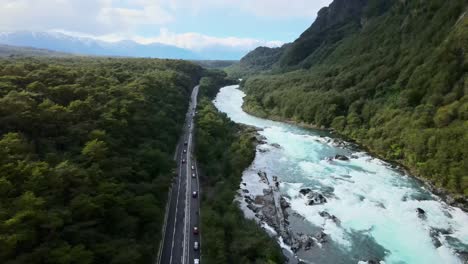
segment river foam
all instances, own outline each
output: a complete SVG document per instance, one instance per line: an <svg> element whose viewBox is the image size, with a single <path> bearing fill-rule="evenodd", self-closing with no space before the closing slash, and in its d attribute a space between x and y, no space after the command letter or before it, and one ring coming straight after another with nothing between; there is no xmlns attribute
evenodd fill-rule
<svg viewBox="0 0 468 264"><path fill-rule="evenodd" d="M250 116L241 109L244 93L235 86L229 86L221 89L214 102L217 108L228 115L233 121L262 128L260 134L266 138L266 143L259 146L253 165L244 173L243 180L251 194L261 194L263 188L255 174L259 171L263 171L270 175L276 175L281 182L280 190L283 195L289 198L291 209L303 217L312 227L321 229L333 241L314 251L315 257L320 254L320 263L356 263L370 259L377 259L386 263L462 263L461 257L455 252L468 252L468 214L457 208L449 206L432 194L410 176L403 174L386 163L363 152L336 146L332 138L320 132L303 129L289 124L281 123ZM298 192L303 188L309 188L313 191L325 195L327 203L312 205L306 205L307 199ZM352 157L348 162L332 159L337 154ZM322 216L321 211L337 217L338 222ZM306 253L300 257L312 262L318 258L311 259Z"/></svg>

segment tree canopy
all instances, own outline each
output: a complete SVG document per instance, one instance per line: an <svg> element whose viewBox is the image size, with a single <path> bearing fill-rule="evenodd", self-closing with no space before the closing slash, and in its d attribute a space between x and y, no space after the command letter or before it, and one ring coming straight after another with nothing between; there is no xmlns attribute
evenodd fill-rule
<svg viewBox="0 0 468 264"><path fill-rule="evenodd" d="M70 58L54 59L23 58L15 60L2 58L0 65L0 263L10 264L53 263L59 264L85 263L151 263L154 259L160 236L168 190L175 165L172 158L175 147L181 132L191 90L204 72L202 68L188 62L168 60L97 58Z"/></svg>

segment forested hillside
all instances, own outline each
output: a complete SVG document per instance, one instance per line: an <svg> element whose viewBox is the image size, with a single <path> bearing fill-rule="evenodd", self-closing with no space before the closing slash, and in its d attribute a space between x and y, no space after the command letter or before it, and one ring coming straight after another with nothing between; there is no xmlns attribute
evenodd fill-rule
<svg viewBox="0 0 468 264"><path fill-rule="evenodd" d="M329 7L321 10L316 21L295 41L287 46L281 54L274 56L274 63L258 75L250 78L243 85L247 93L245 109L254 114L312 124L318 127L329 127L357 141L383 157L401 162L418 175L460 197L466 197L468 193L468 84L467 76L468 64L468 20L466 0L389 1L385 0L335 0ZM252 52L249 56L262 58L264 53Z"/></svg>
<svg viewBox="0 0 468 264"><path fill-rule="evenodd" d="M74 59L27 59L0 60L0 263L8 264L57 263L63 264L70 263L153 263L160 238L168 189L175 164L172 159L176 143L182 128L191 90L202 74L202 68L191 63L180 61L136 59Z"/></svg>
<svg viewBox="0 0 468 264"><path fill-rule="evenodd" d="M43 49L39 49L27 47L22 47L6 45L0 44L0 57L35 57L70 57L75 56L75 55L67 53L62 53L50 50Z"/></svg>
<svg viewBox="0 0 468 264"><path fill-rule="evenodd" d="M218 72L213 72L208 76L201 79L200 86L200 103L198 109L196 131L196 154L202 170L200 175L202 184L201 220L202 224L203 244L202 259L203 263L215 264L222 263L231 264L244 263L271 264L284 262L281 250L273 239L268 236L253 220L246 219L238 206L234 201L241 181L242 172L251 164L255 156L254 131L249 131L235 124L224 114L220 113L210 101L217 93L219 88L232 82L225 79L225 74Z"/></svg>

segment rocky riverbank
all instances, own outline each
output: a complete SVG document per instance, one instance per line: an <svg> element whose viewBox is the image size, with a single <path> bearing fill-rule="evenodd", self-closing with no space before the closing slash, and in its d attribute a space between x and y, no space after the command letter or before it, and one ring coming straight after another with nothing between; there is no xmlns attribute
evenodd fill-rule
<svg viewBox="0 0 468 264"><path fill-rule="evenodd" d="M468 213L468 197L464 197L450 193L444 188L436 186L422 176L414 169L404 165L402 161L394 160L390 160L384 157L379 153L360 142L354 140L333 129L324 127L323 126L319 127L314 125L290 119L287 119L276 116L269 116L259 115L254 112L250 111L243 105L243 110L252 115L258 117L286 123L307 129L312 129L318 131L323 132L323 135L329 135L333 137L325 137L327 142L325 143L330 143L337 147L346 148L353 150L359 150L364 151L375 157L388 163L391 165L392 169L399 170L403 174L411 176L423 185L432 193L438 196L443 201L449 205L459 208Z"/></svg>
<svg viewBox="0 0 468 264"><path fill-rule="evenodd" d="M268 175L265 171L258 170L254 174L250 174L250 183L242 182L240 193L240 200L244 203L244 207L252 213L251 217L255 218L259 222L268 230L273 228L274 232L269 232L272 236L277 237L285 250L285 256L289 259L289 263L304 263L297 255L298 252L304 253L310 251L316 251L327 245L330 241L330 239L323 229L300 229L294 228L290 224L292 218L294 222L305 221L303 217L290 209L290 202L292 198L301 198L307 206L314 206L326 203L330 198L334 198L333 193L323 193L307 188L303 188L293 197L281 193L279 189L281 183L277 177L273 175ZM275 144L267 144L266 138L255 132L262 130L254 127L249 127L252 133L252 139L257 145L257 151L263 153L282 146ZM339 139L326 137L322 137L316 140L341 148L346 148L354 151L359 150L359 146ZM337 161L348 161L359 157L352 154L348 155L337 154L326 159L330 162ZM339 218L332 214L326 211L320 211L319 214L325 221L330 221L340 226L341 222ZM439 238L441 234L445 234L450 231L444 230L434 230L431 230L431 237L436 248L441 245ZM415 212L423 221L426 217L426 213L422 208L418 208ZM388 164L392 168L406 174L406 169L394 164ZM367 260L361 263L380 263L381 260L373 258ZM257 181L256 191L251 191L252 187L252 181ZM459 252L460 256L467 253Z"/></svg>

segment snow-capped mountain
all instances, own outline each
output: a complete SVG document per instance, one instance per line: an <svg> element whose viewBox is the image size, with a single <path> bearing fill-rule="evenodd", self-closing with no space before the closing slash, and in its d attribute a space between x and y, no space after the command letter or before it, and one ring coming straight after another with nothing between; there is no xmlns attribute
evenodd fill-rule
<svg viewBox="0 0 468 264"><path fill-rule="evenodd" d="M4 32L0 33L0 44L5 44L9 45L31 47L78 54L88 55L111 56L145 57L179 59L203 59L197 54L189 50L159 43L143 44L128 40L117 42L109 42L101 41L90 38L72 36L57 32L42 32L20 31L14 32Z"/></svg>

